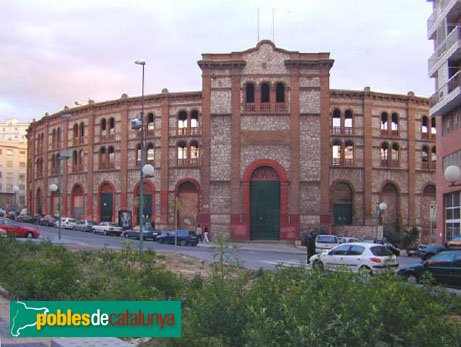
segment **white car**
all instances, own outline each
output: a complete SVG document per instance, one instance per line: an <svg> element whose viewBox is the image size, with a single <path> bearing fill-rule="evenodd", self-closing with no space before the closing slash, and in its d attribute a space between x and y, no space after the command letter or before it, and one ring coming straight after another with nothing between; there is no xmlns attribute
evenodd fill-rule
<svg viewBox="0 0 461 347"><path fill-rule="evenodd" d="M118 224L110 222L102 222L98 225L93 226L93 231L95 234L112 235L119 236L123 233L123 228L118 226Z"/></svg>
<svg viewBox="0 0 461 347"><path fill-rule="evenodd" d="M61 220L61 227L65 229L73 229L76 223L76 221L74 218L62 217ZM56 220L54 224L56 228L57 227L59 226L59 220Z"/></svg>
<svg viewBox="0 0 461 347"><path fill-rule="evenodd" d="M388 269L396 270L398 267L397 257L384 245L359 242L350 243L342 244L320 254L316 254L309 259L313 267L322 268L333 270L344 269L348 269L354 272L363 272L372 273L382 271Z"/></svg>
<svg viewBox="0 0 461 347"><path fill-rule="evenodd" d="M336 246L340 244L338 236L332 235L317 235L316 239L315 240L315 252L318 253L331 249Z"/></svg>

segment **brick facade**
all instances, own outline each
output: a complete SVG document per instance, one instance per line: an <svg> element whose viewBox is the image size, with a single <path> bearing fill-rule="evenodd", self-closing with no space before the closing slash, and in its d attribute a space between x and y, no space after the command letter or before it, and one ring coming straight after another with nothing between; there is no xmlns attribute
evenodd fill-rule
<svg viewBox="0 0 461 347"><path fill-rule="evenodd" d="M429 185L434 185L435 171L422 165L422 145L434 146L434 139L421 139L421 117L428 114L428 100L412 95L398 95L373 92L367 87L364 91L332 90L329 85L329 75L333 62L328 53L303 53L277 48L271 41L260 41L257 46L245 51L226 54L204 54L198 63L202 71L202 90L197 92L171 93L164 89L161 94L144 96L145 119L152 113L152 125L147 129L145 144L152 144L155 177L145 179L151 194L150 219L163 229L177 225L193 229L198 223L209 227L212 234L225 234L236 240L253 240L255 211L252 201L254 173L260 168L268 167L275 171L279 197L275 238L283 240L298 239L300 231L315 225L339 233L345 230L369 230L376 222L375 206L382 201L394 204L388 211L396 216L383 215L383 222L397 222L402 226L425 225L427 197L422 203L422 191ZM64 126L63 148L84 153L82 170L74 172L72 160L64 161L63 188L64 196L63 215L73 216L74 187L79 184L85 193L83 218L101 220L101 195L104 181L111 184L113 211L112 220L116 221L118 209L132 209L135 221L140 170L137 149L140 139L138 131L129 128L130 120L140 112L141 98L122 95L121 99L63 110L32 123L28 131L29 147L29 210L35 213L52 212L53 200L47 187L57 181L57 174L50 170L50 158L60 150L46 141L54 129ZM107 158L107 167L101 166L101 147L114 149ZM84 133L81 139L74 137L73 124L83 124ZM383 129L382 121L384 112L389 116L389 129ZM391 158L383 161L383 146L390 146L386 155ZM338 212L350 217L346 227ZM47 166L41 172L37 164L41 159ZM72 114L66 121L59 118L64 114ZM45 139L44 145L37 141L43 134ZM340 114L340 121L333 119L333 114Z"/></svg>

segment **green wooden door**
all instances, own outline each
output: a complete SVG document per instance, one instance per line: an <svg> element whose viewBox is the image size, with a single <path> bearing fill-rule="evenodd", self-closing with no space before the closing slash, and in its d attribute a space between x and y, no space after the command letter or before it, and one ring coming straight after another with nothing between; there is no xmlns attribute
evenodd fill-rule
<svg viewBox="0 0 461 347"><path fill-rule="evenodd" d="M334 225L352 225L352 205L350 204L334 204Z"/></svg>
<svg viewBox="0 0 461 347"><path fill-rule="evenodd" d="M253 240L278 240L280 231L280 181L252 181L250 187L250 238Z"/></svg>
<svg viewBox="0 0 461 347"><path fill-rule="evenodd" d="M101 206L100 211L101 209L101 221L107 222L111 222L112 221L113 203L113 194L111 193L102 193L101 196Z"/></svg>

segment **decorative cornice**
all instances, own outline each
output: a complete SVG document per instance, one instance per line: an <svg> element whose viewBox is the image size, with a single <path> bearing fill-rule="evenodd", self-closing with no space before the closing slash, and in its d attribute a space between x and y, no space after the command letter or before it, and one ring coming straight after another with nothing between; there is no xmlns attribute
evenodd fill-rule
<svg viewBox="0 0 461 347"><path fill-rule="evenodd" d="M224 60L218 61L210 60L199 60L198 63L199 67L203 70L208 69L242 69L246 66L246 61L242 60L230 59L232 60Z"/></svg>

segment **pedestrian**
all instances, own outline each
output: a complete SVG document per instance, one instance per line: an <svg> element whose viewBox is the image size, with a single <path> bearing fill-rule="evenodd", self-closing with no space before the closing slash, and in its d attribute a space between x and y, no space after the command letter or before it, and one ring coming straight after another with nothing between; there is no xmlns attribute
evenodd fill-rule
<svg viewBox="0 0 461 347"><path fill-rule="evenodd" d="M201 224L198 224L196 230L196 234L198 238L198 241L200 242L204 241L202 239L202 229L200 225Z"/></svg>
<svg viewBox="0 0 461 347"><path fill-rule="evenodd" d="M208 237L209 231L207 226L205 226L203 235L204 239L204 240L205 243L209 243L209 239Z"/></svg>
<svg viewBox="0 0 461 347"><path fill-rule="evenodd" d="M307 258L307 262L309 265L310 261L310 257L312 257L315 253L315 239L314 230L310 229L308 233L306 242Z"/></svg>

